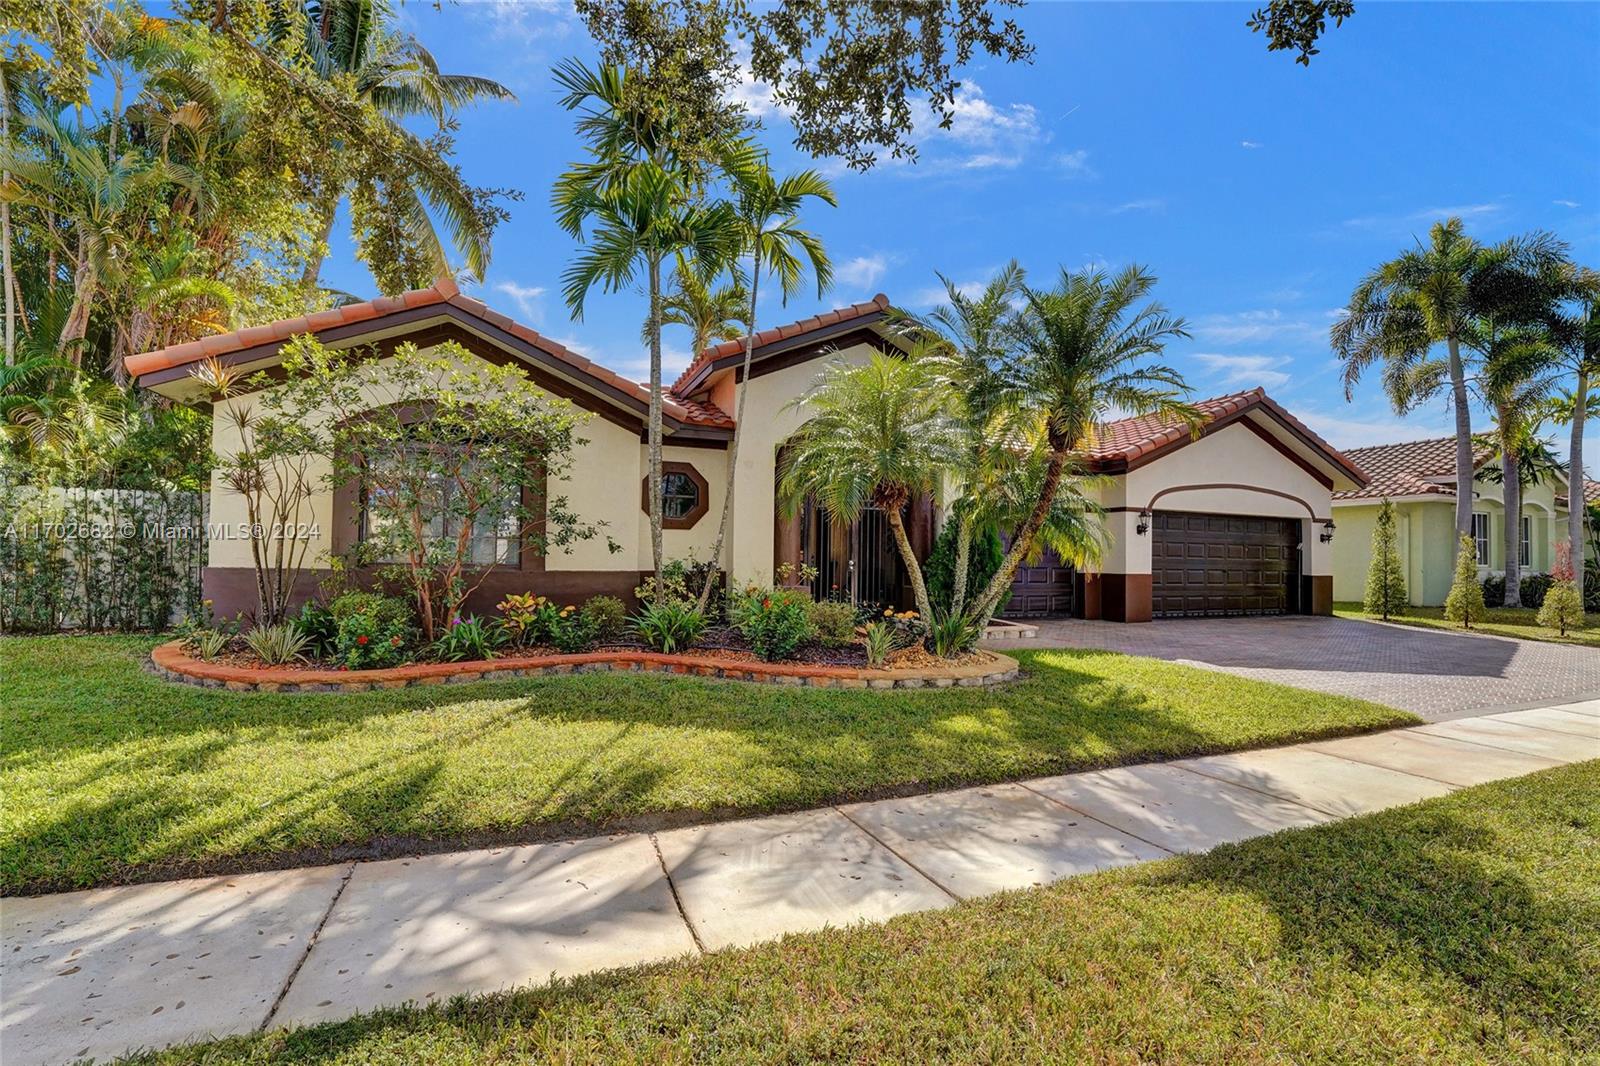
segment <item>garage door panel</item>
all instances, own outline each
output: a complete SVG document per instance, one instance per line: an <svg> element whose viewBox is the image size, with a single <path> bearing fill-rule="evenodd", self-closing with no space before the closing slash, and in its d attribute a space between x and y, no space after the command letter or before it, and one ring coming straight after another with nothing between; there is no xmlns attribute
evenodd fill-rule
<svg viewBox="0 0 1600 1066"><path fill-rule="evenodd" d="M1152 612L1157 617L1279 614L1291 609L1290 588L1297 579L1299 523L1292 520L1160 511L1153 516Z"/></svg>
<svg viewBox="0 0 1600 1066"><path fill-rule="evenodd" d="M1075 578L1074 568L1065 564L1051 551L1046 550L1036 566L1019 566L1013 581L1011 598L1001 613L1008 618L1033 618L1072 615Z"/></svg>

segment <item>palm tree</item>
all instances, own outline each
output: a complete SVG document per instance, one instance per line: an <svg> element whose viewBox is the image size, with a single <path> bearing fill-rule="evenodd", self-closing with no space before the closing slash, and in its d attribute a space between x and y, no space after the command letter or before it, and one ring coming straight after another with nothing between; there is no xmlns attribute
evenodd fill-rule
<svg viewBox="0 0 1600 1066"><path fill-rule="evenodd" d="M1023 306L1016 320L1016 338L1012 353L1022 414L1043 460L1036 494L1017 527L1000 569L968 608L978 617L988 617L1012 581L1020 561L1034 551L1036 540L1056 510L1065 479L1075 472L1076 454L1094 443L1099 428L1113 415L1156 415L1187 423L1197 415L1184 400L1188 388L1177 370L1157 361L1169 339L1188 337L1183 320L1172 316L1159 302L1145 302L1157 279L1138 266L1130 266L1112 276L1102 271L1061 272L1057 285L1048 289L1019 286Z"/></svg>
<svg viewBox="0 0 1600 1066"><path fill-rule="evenodd" d="M1520 606L1522 490L1531 480L1522 469L1523 460L1535 458L1542 442L1538 439L1537 420L1546 408L1560 376L1559 352L1540 329L1523 327L1505 330L1491 339L1485 355L1480 388L1485 400L1494 413L1496 443L1500 452L1504 519L1505 569L1504 607Z"/></svg>
<svg viewBox="0 0 1600 1066"><path fill-rule="evenodd" d="M1395 409L1403 414L1435 396L1447 378L1456 426L1457 534L1471 535L1473 457L1466 360L1476 335L1478 311L1473 298L1473 281L1484 265L1484 248L1465 234L1459 217L1433 225L1428 246L1420 244L1376 268L1356 286L1343 316L1330 329L1331 345L1344 364L1343 380L1348 401L1363 372L1375 362L1385 363L1384 384ZM1428 353L1438 343L1446 345L1447 361L1442 375Z"/></svg>
<svg viewBox="0 0 1600 1066"><path fill-rule="evenodd" d="M649 403L647 426L652 563L657 574L662 568L662 382L661 377L662 263L682 252L704 263L727 263L738 246L739 226L732 207L724 203L706 205L702 188L675 151L671 130L657 116L662 112L637 104L625 69L605 65L593 70L574 60L557 67L556 80L566 91L562 106L581 113L576 127L588 143L592 161L572 165L557 181L551 197L558 223L586 246L563 274L563 294L574 317L581 319L586 297L596 284L611 293L631 285L641 269L646 275L649 310L646 328L650 346Z"/></svg>
<svg viewBox="0 0 1600 1066"><path fill-rule="evenodd" d="M691 333L691 355L698 353L715 342L735 339L748 331L748 296L741 277L735 276L726 284L717 284L717 277L679 253L673 270L672 287L662 295L662 324L687 327ZM641 326L641 343L649 344L648 323Z"/></svg>
<svg viewBox="0 0 1600 1066"><path fill-rule="evenodd" d="M809 496L841 522L854 522L868 505L879 508L886 517L910 580L916 607L924 619L934 620L924 577L905 530L903 510L916 495L934 490L955 459L956 437L946 410L945 386L932 363L874 352L866 363L855 367L843 359L831 360L811 389L789 406L804 409L807 420L791 440L780 474L780 494L792 514Z"/></svg>
<svg viewBox="0 0 1600 1066"><path fill-rule="evenodd" d="M55 214L68 224L47 231L73 268L73 301L55 344L60 355L75 366L79 365L92 306L105 281L121 272L131 236L128 218L141 206L141 198L165 185L176 184L193 191L199 182L191 169L167 160L146 158L133 149L109 158L81 126L71 125L36 99L33 111L21 117L22 123L37 133L47 149L44 158L20 150L15 143L0 144L0 164L11 176L0 189L0 200Z"/></svg>
<svg viewBox="0 0 1600 1066"><path fill-rule="evenodd" d="M1559 345L1564 363L1575 379L1574 388L1555 402L1551 413L1556 422L1570 426L1569 462L1567 471L1569 520L1568 535L1572 561L1581 578L1584 567L1584 482L1583 443L1587 417L1600 413L1600 395L1590 391L1591 377L1600 371L1600 272L1587 268L1572 266L1565 273L1566 282L1551 323L1555 343Z"/></svg>
<svg viewBox="0 0 1600 1066"><path fill-rule="evenodd" d="M733 504L745 403L752 362L759 287L763 274L770 273L778 283L784 303L799 290L808 267L814 277L819 298L831 282L832 264L817 236L799 226L799 211L810 197L837 207L832 187L817 171L807 170L776 180L765 157L748 151L729 152L730 174L734 188L739 239L750 260L750 283L742 366L735 382L734 430L728 453L726 489L709 569L698 600L703 609L708 600L720 563Z"/></svg>
<svg viewBox="0 0 1600 1066"><path fill-rule="evenodd" d="M1018 465L1027 460L1027 451L1017 445L1026 428L1017 424L1016 384L1006 357L1015 333L1015 302L1026 277L1020 265L1013 260L975 297L966 294L946 276L938 274L948 302L922 317L903 315L898 329L936 365L952 386L953 416L961 440L956 475L961 491L952 511L957 527L951 613L960 616L966 604L968 569L973 538L990 526L998 526L1001 513L1010 509L1003 504L1024 481L1018 475Z"/></svg>
<svg viewBox="0 0 1600 1066"><path fill-rule="evenodd" d="M482 99L515 100L514 94L501 83L477 76L442 73L432 52L410 35L389 28L393 13L386 0L309 0L299 27L312 71L324 82L344 81L359 101L370 105L392 125L394 133L420 152L429 150L400 124L407 118L427 115L443 130L455 112ZM398 213L411 232L409 236L433 258L437 274L448 272L443 245L422 200L447 219L453 231L453 241L473 275L483 278L489 258L489 234L478 220L470 190L447 168L407 168L408 182L390 192L401 196L405 207ZM326 189L316 205L321 246L325 250L338 204L347 192L346 183ZM324 252L317 251L306 262L301 283L315 286Z"/></svg>

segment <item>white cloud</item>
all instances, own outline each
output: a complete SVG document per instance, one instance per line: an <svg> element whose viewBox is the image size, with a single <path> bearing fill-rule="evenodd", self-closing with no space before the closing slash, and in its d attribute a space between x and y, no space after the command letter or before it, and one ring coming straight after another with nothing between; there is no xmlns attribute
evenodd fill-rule
<svg viewBox="0 0 1600 1066"><path fill-rule="evenodd" d="M1343 449L1424 439L1451 435L1454 427L1446 420L1442 406L1437 417L1425 413L1404 418L1396 416L1353 418L1337 414L1329 414L1296 406L1294 414L1313 431L1337 448Z"/></svg>
<svg viewBox="0 0 1600 1066"><path fill-rule="evenodd" d="M873 287L885 273L889 264L886 256L880 252L869 256L857 256L836 267L834 274L835 281L843 285L864 288Z"/></svg>
<svg viewBox="0 0 1600 1066"><path fill-rule="evenodd" d="M1292 340L1310 341L1315 340L1326 341L1328 327L1339 311L1286 314L1278 309L1260 309L1231 313L1201 315L1191 323L1191 332L1199 339L1222 345Z"/></svg>
<svg viewBox="0 0 1600 1066"><path fill-rule="evenodd" d="M1263 147L1262 143L1246 139L1240 142L1240 146L1245 149L1250 150L1259 149Z"/></svg>
<svg viewBox="0 0 1600 1066"><path fill-rule="evenodd" d="M1068 176L1088 178L1096 176L1096 172L1088 163L1089 151L1085 149L1077 149L1069 152L1058 153L1054 160L1058 168Z"/></svg>
<svg viewBox="0 0 1600 1066"><path fill-rule="evenodd" d="M541 286L525 286L512 281L501 281L493 286L494 291L509 297L515 304L522 318L531 324L537 324L542 320L543 314L541 299L546 290Z"/></svg>
<svg viewBox="0 0 1600 1066"><path fill-rule="evenodd" d="M943 285L923 288L912 295L910 306L925 307L932 307L948 303L949 293ZM954 287L962 295L974 300L982 295L988 283L988 279L957 282Z"/></svg>
<svg viewBox="0 0 1600 1066"><path fill-rule="evenodd" d="M1581 206L1579 202L1568 199L1557 199L1551 202L1558 206L1575 209Z"/></svg>
<svg viewBox="0 0 1600 1066"><path fill-rule="evenodd" d="M524 43L543 38L563 38L573 31L577 20L570 0L475 0L465 6L466 14L489 22L497 38L514 38Z"/></svg>
<svg viewBox="0 0 1600 1066"><path fill-rule="evenodd" d="M1274 388L1287 384L1291 379L1290 375L1279 368L1287 365L1291 361L1285 356L1251 355L1237 355L1213 353L1196 353L1194 357L1205 365L1226 385L1236 384Z"/></svg>
<svg viewBox="0 0 1600 1066"><path fill-rule="evenodd" d="M1145 198L1125 202L1110 208L1110 214L1119 214L1137 211L1149 211L1153 212L1164 210L1167 202L1161 198Z"/></svg>
<svg viewBox="0 0 1600 1066"><path fill-rule="evenodd" d="M614 371L625 378L645 384L649 377L649 355L643 342L623 356L606 352L579 338L569 336L551 339L594 362ZM664 342L662 353L662 375L664 383L668 385L691 363L691 352Z"/></svg>
<svg viewBox="0 0 1600 1066"><path fill-rule="evenodd" d="M1466 219L1491 217L1503 211L1503 204L1486 202L1424 208L1403 214L1358 216L1344 221L1344 227L1366 229L1388 229L1425 223L1429 224L1454 217Z"/></svg>

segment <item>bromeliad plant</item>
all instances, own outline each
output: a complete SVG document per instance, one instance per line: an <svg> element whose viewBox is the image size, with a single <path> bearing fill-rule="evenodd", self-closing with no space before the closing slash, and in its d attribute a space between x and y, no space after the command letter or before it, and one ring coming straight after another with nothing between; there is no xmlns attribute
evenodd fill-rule
<svg viewBox="0 0 1600 1066"><path fill-rule="evenodd" d="M472 615L464 617L458 616L451 619L448 626L434 643L431 650L435 658L447 662L476 661L492 659L507 643L508 636L504 628L493 620Z"/></svg>

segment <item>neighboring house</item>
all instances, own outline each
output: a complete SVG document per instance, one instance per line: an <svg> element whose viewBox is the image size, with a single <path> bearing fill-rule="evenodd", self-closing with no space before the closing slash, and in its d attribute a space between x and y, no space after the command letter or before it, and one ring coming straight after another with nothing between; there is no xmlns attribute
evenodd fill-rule
<svg viewBox="0 0 1600 1066"><path fill-rule="evenodd" d="M1333 505L1339 532L1334 551L1334 596L1340 600L1362 600L1370 558L1371 537L1379 504L1386 497L1396 506L1399 550L1411 603L1436 607L1444 602L1453 579L1456 551L1455 512L1456 504L1455 437L1352 449L1346 454L1372 478L1362 489L1334 493ZM1506 533L1499 456L1492 447L1480 444L1474 449L1473 528L1480 577L1504 573ZM1566 538L1567 484L1560 476L1524 486L1521 517L1523 534L1521 568L1524 574L1547 572L1555 558L1554 544Z"/></svg>
<svg viewBox="0 0 1600 1066"><path fill-rule="evenodd" d="M1155 616L1330 613L1333 599L1332 494L1366 485L1362 471L1257 389L1198 403L1202 421L1193 428L1147 417L1106 425L1085 466L1105 477L1099 495L1107 511L1108 550L1097 573L1079 574L1048 556L1019 573L1011 613L1143 621ZM644 503L646 390L440 282L433 287L132 356L126 366L139 385L175 399L204 402L208 392L193 375L197 364L212 358L241 372L272 367L289 337L308 332L331 347L376 345L380 352L408 340L422 347L452 339L483 359L519 361L537 386L592 413L562 492L574 512L625 546L612 555L601 539L546 558L529 551L507 553L515 562L494 566L471 605L484 611L507 592L534 590L568 602L603 592L628 599L650 567L649 522ZM905 579L881 515L871 511L847 526L811 505L786 519L777 503L776 480L781 448L804 421L804 409L791 405L815 380L825 356L860 361L888 344L881 330L890 302L881 294L876 299L757 333L728 546L722 562L735 581L769 583L782 563L815 565L817 592L846 594L862 602L907 602ZM742 341L728 341L701 352L667 392L664 421L664 454L669 502L663 547L668 558L708 556L720 514ZM203 584L221 615L253 609L255 584L245 541L213 542ZM320 564L351 547L362 526L357 492L325 490L313 502L320 538L312 547ZM914 550L927 553L942 515L934 500L914 501L907 521ZM242 521L242 501L214 484L210 520L231 525ZM236 450L232 427L216 418L212 443L222 455Z"/></svg>

